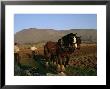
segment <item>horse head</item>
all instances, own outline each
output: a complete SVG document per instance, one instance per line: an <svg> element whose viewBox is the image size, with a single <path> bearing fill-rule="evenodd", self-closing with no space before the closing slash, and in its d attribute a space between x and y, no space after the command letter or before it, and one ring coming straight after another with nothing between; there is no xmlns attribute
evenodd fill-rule
<svg viewBox="0 0 110 89"><path fill-rule="evenodd" d="M76 49L80 49L81 40L81 36L77 36L77 33L73 34L74 33L70 33L69 36L69 42L70 46L73 50Z"/></svg>
<svg viewBox="0 0 110 89"><path fill-rule="evenodd" d="M69 42L69 46L72 50L73 49L77 48L77 37L76 39L77 35L76 37L77 33L73 34L74 33L71 33L67 35L70 36L68 38Z"/></svg>

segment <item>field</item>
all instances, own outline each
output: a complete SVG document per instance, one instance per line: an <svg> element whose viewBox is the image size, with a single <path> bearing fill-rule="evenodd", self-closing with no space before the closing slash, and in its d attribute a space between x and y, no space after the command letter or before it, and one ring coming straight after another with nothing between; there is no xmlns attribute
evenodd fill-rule
<svg viewBox="0 0 110 89"><path fill-rule="evenodd" d="M20 50L20 61L21 67L20 67L16 65L15 66L15 76L55 76L60 75L60 74L56 72L54 68L46 69L45 64L44 66L45 62L44 56L43 49L44 51L43 47L45 43L39 43L37 44L33 44L39 49L36 52L36 57L34 60L32 57L30 48L31 46L30 44L20 45L19 44ZM81 49L79 50L74 50L76 51L72 54L71 54L70 58L69 65L67 68L66 66L65 75L70 76L97 76L97 45L95 44L88 44L84 43L82 44L81 45Z"/></svg>
<svg viewBox="0 0 110 89"><path fill-rule="evenodd" d="M82 44L81 49L79 50L77 50L71 55L70 62L69 64L71 65L65 70L67 70L67 74L70 75L72 75L83 76L81 75L86 76L87 75L92 76L93 74L93 76L97 75L97 49L96 44Z"/></svg>

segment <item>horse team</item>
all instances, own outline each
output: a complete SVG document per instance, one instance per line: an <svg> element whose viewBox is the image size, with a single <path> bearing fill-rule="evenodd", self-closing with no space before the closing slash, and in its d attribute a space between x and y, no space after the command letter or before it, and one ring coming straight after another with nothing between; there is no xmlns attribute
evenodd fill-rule
<svg viewBox="0 0 110 89"><path fill-rule="evenodd" d="M81 37L78 37L76 32L76 34L75 34L72 33L68 34L64 36L56 42L48 41L44 46L44 53L46 60L46 65L49 66L49 63L56 64L57 64L57 71L59 72L61 72L65 71L65 67L69 64L70 55L73 53L74 53L75 50L80 49L81 39Z"/></svg>
<svg viewBox="0 0 110 89"><path fill-rule="evenodd" d="M65 67L68 66L70 58L70 56L73 52L74 53L75 50L80 49L81 39L81 37L78 37L76 32L76 34L75 34L72 33L68 34L64 36L56 42L48 41L44 46L44 56L46 60L46 67L48 68L51 63L52 65L55 64L57 65L57 68L56 68L58 72L62 72L65 71ZM20 64L19 59L19 53L18 55L19 49L15 43L15 49L14 47L15 53L14 51L15 57L15 61L19 64ZM34 52L36 48L33 46L32 48L31 46L32 54L33 55L36 53ZM35 56L32 57L35 58Z"/></svg>

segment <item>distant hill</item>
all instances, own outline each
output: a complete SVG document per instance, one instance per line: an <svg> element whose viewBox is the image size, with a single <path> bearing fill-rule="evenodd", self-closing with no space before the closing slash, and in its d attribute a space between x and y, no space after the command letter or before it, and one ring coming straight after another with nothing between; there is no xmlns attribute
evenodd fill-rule
<svg viewBox="0 0 110 89"><path fill-rule="evenodd" d="M14 35L15 37L15 42L22 43L34 43L43 42L52 41L56 41L63 36L69 33L77 33L79 37L80 35L82 40L82 41L89 42L97 42L97 30L95 29L76 29L64 30L60 30L46 29L42 29L31 28L27 29L23 29L23 30L18 32Z"/></svg>

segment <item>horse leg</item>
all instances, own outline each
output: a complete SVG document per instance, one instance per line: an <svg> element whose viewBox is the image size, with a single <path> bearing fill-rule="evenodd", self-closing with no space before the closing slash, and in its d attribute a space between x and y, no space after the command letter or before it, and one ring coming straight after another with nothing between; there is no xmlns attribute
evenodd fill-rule
<svg viewBox="0 0 110 89"><path fill-rule="evenodd" d="M44 46L44 55L47 63L49 57L49 53L46 46Z"/></svg>
<svg viewBox="0 0 110 89"><path fill-rule="evenodd" d="M51 58L50 53L47 54L46 65L46 69L50 68L49 67L50 59Z"/></svg>
<svg viewBox="0 0 110 89"><path fill-rule="evenodd" d="M65 71L65 67L62 63L61 68L61 72L64 72Z"/></svg>
<svg viewBox="0 0 110 89"><path fill-rule="evenodd" d="M46 61L45 66L47 70L49 66L49 58L47 54L46 56Z"/></svg>
<svg viewBox="0 0 110 89"><path fill-rule="evenodd" d="M69 59L70 59L68 55L66 58L65 65L64 64L65 68L68 64L69 66Z"/></svg>
<svg viewBox="0 0 110 89"><path fill-rule="evenodd" d="M52 59L53 59L52 55L50 55L50 65L52 65Z"/></svg>
<svg viewBox="0 0 110 89"><path fill-rule="evenodd" d="M53 64L56 65L57 64L56 62L57 58L56 60L56 55L54 55Z"/></svg>
<svg viewBox="0 0 110 89"><path fill-rule="evenodd" d="M58 56L56 54L55 60L57 66L58 63Z"/></svg>
<svg viewBox="0 0 110 89"><path fill-rule="evenodd" d="M61 58L59 54L58 56L58 60L57 63L58 61L57 68L57 72L60 72L61 70L60 65L61 67Z"/></svg>
<svg viewBox="0 0 110 89"><path fill-rule="evenodd" d="M55 55L53 55L52 59L52 63L54 66L55 59Z"/></svg>
<svg viewBox="0 0 110 89"><path fill-rule="evenodd" d="M55 55L53 53L51 56L51 61L52 67L55 63Z"/></svg>
<svg viewBox="0 0 110 89"><path fill-rule="evenodd" d="M66 57L62 57L61 60L60 69L61 67L61 72L64 72L65 71L64 62L64 58Z"/></svg>
<svg viewBox="0 0 110 89"><path fill-rule="evenodd" d="M79 43L77 49L80 50L80 45Z"/></svg>

